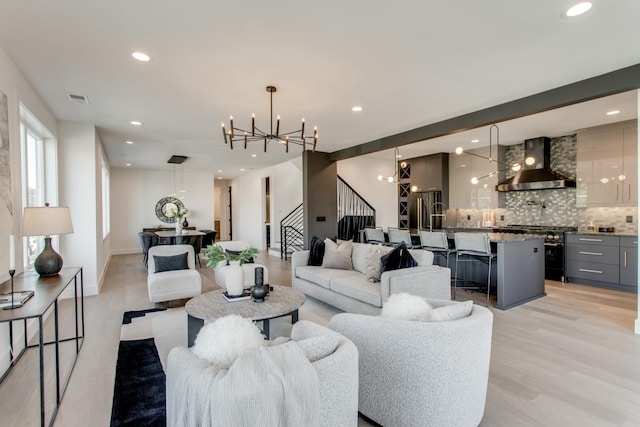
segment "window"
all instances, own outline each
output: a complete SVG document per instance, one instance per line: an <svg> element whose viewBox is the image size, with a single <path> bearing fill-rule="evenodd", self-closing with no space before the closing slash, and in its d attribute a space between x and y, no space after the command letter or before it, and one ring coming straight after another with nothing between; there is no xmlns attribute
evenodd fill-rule
<svg viewBox="0 0 640 427"><path fill-rule="evenodd" d="M22 161L22 177L23 207L44 206L45 202L49 202L53 204L57 201L57 181L49 177L55 177L55 143L51 134L25 107L20 105L20 130ZM44 236L25 236L24 253L25 265L31 266L44 247Z"/></svg>
<svg viewBox="0 0 640 427"><path fill-rule="evenodd" d="M104 152L101 152L101 166L102 188L102 212L103 234L103 240L109 235L110 231L110 172L108 164L105 158Z"/></svg>

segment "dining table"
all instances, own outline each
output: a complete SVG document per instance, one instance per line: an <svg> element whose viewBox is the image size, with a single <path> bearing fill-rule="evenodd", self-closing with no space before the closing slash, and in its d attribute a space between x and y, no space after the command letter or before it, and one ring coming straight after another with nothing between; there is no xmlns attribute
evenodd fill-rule
<svg viewBox="0 0 640 427"><path fill-rule="evenodd" d="M166 244L175 244L178 237L203 236L206 234L196 230L185 230L183 229L180 233L174 230L162 231L156 231L155 233L159 238L164 239Z"/></svg>

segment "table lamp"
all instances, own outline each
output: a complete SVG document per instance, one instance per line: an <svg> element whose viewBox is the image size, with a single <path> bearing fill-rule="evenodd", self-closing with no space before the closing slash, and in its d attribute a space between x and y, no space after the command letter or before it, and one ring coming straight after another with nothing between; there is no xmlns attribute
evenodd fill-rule
<svg viewBox="0 0 640 427"><path fill-rule="evenodd" d="M62 267L63 263L62 257L51 247L51 235L55 235L73 233L73 228L71 220L70 212L68 207L50 207L47 202L44 207L25 207L23 219L23 236L45 236L45 246L43 250L35 260L34 267L40 276L52 276L58 274Z"/></svg>

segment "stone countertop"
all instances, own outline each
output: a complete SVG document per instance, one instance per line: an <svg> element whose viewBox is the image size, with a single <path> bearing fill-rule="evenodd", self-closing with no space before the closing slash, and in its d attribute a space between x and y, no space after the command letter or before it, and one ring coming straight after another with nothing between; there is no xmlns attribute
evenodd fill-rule
<svg viewBox="0 0 640 427"><path fill-rule="evenodd" d="M491 243L506 243L519 242L539 239L543 239L544 237L540 235L531 235L519 233L507 233L491 232L491 229L464 229L456 228L457 231L462 232L482 232L488 234ZM447 237L452 240L454 239L454 230L447 230Z"/></svg>
<svg viewBox="0 0 640 427"><path fill-rule="evenodd" d="M580 231L577 231L573 232L566 232L566 234L577 235L591 235L604 236L625 237L638 237L638 234L618 232L594 232Z"/></svg>

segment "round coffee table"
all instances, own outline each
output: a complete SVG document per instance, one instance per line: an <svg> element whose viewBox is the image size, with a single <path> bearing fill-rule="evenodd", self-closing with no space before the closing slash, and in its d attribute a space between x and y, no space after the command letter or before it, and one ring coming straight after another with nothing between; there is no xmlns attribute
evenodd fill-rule
<svg viewBox="0 0 640 427"><path fill-rule="evenodd" d="M263 333L269 340L269 323L270 319L291 315L293 324L298 321L298 310L305 300L305 295L301 292L287 286L271 285L273 289L262 303L256 303L251 299L229 302L223 295L223 290L217 290L204 293L191 299L184 305L188 316L188 347L193 346L196 336L206 321L211 321L227 315L235 314L254 321L263 321Z"/></svg>

